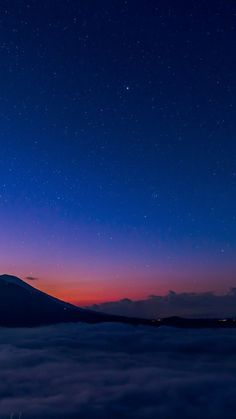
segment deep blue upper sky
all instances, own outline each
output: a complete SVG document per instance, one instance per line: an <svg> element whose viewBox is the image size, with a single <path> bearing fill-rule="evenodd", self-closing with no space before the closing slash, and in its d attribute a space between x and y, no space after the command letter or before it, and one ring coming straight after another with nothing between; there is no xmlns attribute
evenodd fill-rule
<svg viewBox="0 0 236 419"><path fill-rule="evenodd" d="M0 7L0 114L1 126L0 183L1 269L43 276L40 266L45 265L45 271L54 272L62 262L65 272L70 271L71 278L77 275L90 278L91 284L99 269L103 277L106 262L111 265L107 273L107 288L113 271L117 272L118 281L114 293L124 288L124 280L131 275L135 283L142 283L143 292L147 283L147 293L160 285L165 271L169 281L166 287L176 283L168 269L173 262L173 272L178 271L178 284L182 288L181 269L189 262L193 273L203 262L206 278L216 266L221 268L220 284L233 285L236 227L235 195L236 173L235 111L236 107L236 5L234 1L160 1L108 0L26 1L2 0ZM124 255L124 272L118 271ZM189 289L196 283L189 276ZM143 274L135 281L136 271ZM214 289L214 280L209 286Z"/></svg>

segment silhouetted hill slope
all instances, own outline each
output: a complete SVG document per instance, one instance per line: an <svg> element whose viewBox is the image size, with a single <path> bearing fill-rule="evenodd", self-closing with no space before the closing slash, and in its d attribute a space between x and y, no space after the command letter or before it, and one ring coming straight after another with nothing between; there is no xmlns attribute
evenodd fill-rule
<svg viewBox="0 0 236 419"><path fill-rule="evenodd" d="M0 326L15 327L26 327L60 323L73 322L99 323L102 322L117 322L135 325L147 325L156 327L165 326L184 328L208 328L231 327L236 327L236 319L188 319L177 317L172 317L160 319L149 319L132 318L123 316L111 315L90 310L83 309L55 298L31 286L15 276L7 275L0 275Z"/></svg>
<svg viewBox="0 0 236 419"><path fill-rule="evenodd" d="M60 300L38 290L16 277L9 275L0 275L0 325L5 326L30 326L50 324L64 322L76 322L78 321L90 323L107 322L122 322L136 324L142 322L142 320L130 319L120 316L113 316L95 312L90 310L82 309L73 305ZM147 324L150 322L144 320L142 324Z"/></svg>
<svg viewBox="0 0 236 419"><path fill-rule="evenodd" d="M79 320L83 321L85 320L89 321L90 317L87 313L72 305L65 303L42 292L32 287L19 279L18 278L6 275L2 275L0 278L0 324L13 326L16 325L34 325L73 321Z"/></svg>

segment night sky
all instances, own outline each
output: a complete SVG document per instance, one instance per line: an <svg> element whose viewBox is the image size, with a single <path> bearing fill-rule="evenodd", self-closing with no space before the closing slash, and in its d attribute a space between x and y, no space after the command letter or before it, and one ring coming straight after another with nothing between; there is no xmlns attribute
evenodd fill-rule
<svg viewBox="0 0 236 419"><path fill-rule="evenodd" d="M122 298L143 298L150 294L163 294L169 290L198 292L209 290L224 292L236 283L236 143L235 139L236 79L236 1L114 0L49 0L1 0L0 10L0 271L19 275L43 290L65 299L83 304Z"/></svg>

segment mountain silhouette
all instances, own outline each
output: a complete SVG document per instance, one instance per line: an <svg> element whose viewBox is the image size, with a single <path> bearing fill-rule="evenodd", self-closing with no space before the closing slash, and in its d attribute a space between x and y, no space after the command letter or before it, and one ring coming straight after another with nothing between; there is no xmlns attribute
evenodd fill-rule
<svg viewBox="0 0 236 419"><path fill-rule="evenodd" d="M165 326L184 328L221 328L236 327L236 318L222 319L189 319L173 316L173 317L158 319L149 319L135 318L108 314L86 309L80 308L49 295L33 287L15 276L5 274L0 276L0 326L13 327L29 327L53 324L73 322L98 323L105 322L116 322L134 325L147 325L156 327Z"/></svg>
<svg viewBox="0 0 236 419"><path fill-rule="evenodd" d="M84 322L88 323L111 322L121 322L135 324L150 324L149 320L135 319L112 315L105 314L90 310L80 308L51 296L33 287L15 276L5 274L0 276L0 326L34 326L67 322Z"/></svg>

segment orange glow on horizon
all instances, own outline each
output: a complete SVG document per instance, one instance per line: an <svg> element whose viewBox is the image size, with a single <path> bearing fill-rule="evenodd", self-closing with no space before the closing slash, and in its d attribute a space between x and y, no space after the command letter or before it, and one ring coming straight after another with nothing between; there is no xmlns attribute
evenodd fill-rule
<svg viewBox="0 0 236 419"><path fill-rule="evenodd" d="M134 300L140 300L145 299L150 295L166 295L171 289L177 293L186 292L202 292L211 291L220 294L235 286L234 267L230 266L221 267L216 271L216 266L208 268L208 271L202 266L197 265L193 267L184 265L173 267L168 266L164 267L160 266L157 270L126 270L123 264L120 268L113 271L103 271L99 269L95 272L89 272L85 270L76 270L74 267L69 270L56 266L39 265L32 267L7 266L1 267L2 273L8 273L16 276L27 282L32 286L60 299L76 305L84 306L101 303L109 301L117 301L126 298ZM39 279L32 281L26 278L30 276Z"/></svg>
<svg viewBox="0 0 236 419"><path fill-rule="evenodd" d="M183 279L180 284L175 278L166 278L158 281L150 280L146 282L141 282L136 278L129 278L126 282L124 288L124 283L116 283L105 280L83 281L65 281L45 280L32 282L26 281L31 285L39 289L44 292L69 303L80 306L87 306L107 302L118 301L122 299L127 298L134 300L140 300L148 298L149 295L166 295L171 289L177 293L186 292L206 292L210 291L221 294L228 290L222 287L222 277L218 271L218 274L213 272L209 276L207 281L198 280L194 278L189 282L189 278ZM231 278L232 286L234 285L234 277ZM210 287L212 282L215 287Z"/></svg>

